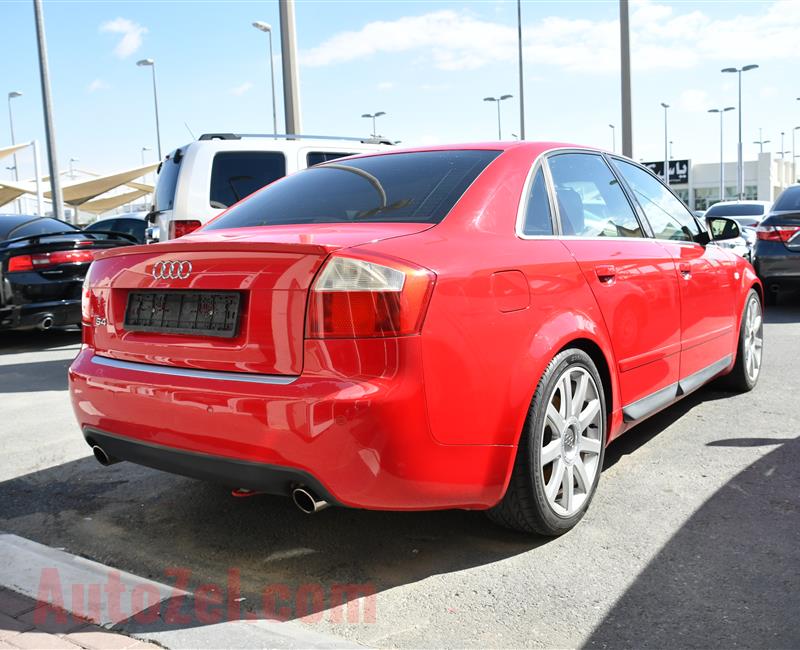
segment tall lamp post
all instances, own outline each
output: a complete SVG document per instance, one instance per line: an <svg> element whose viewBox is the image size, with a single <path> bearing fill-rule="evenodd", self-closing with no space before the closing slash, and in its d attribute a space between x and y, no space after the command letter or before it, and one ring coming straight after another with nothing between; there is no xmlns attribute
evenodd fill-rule
<svg viewBox="0 0 800 650"><path fill-rule="evenodd" d="M759 153L763 153L763 145L771 143L771 140L768 139L764 140L762 136L762 130L763 129L759 128L759 140L753 142L753 144L759 145Z"/></svg>
<svg viewBox="0 0 800 650"><path fill-rule="evenodd" d="M518 62L519 84L519 90L520 126L520 131L519 140L525 140L525 121L524 98L523 67L522 27L521 22L521 0L517 0L518 35Z"/></svg>
<svg viewBox="0 0 800 650"><path fill-rule="evenodd" d="M376 126L376 118L382 116L386 115L386 113L382 111L379 111L372 114L366 113L367 114L362 114L361 118L367 118L372 120L372 137L377 139L378 137Z"/></svg>
<svg viewBox="0 0 800 650"><path fill-rule="evenodd" d="M792 130L792 184L797 183L796 164L796 157L797 159L796 150L796 140L795 138L797 130L800 130L800 126L795 126Z"/></svg>
<svg viewBox="0 0 800 650"><path fill-rule="evenodd" d="M667 185L669 185L669 166L668 143L668 122L667 113L669 106L667 103L661 102L661 105L664 109L664 180Z"/></svg>
<svg viewBox="0 0 800 650"><path fill-rule="evenodd" d="M742 87L741 74L743 72L755 69L759 67L757 64L749 64L740 68L732 67L721 69L722 73L738 73L738 138L737 161L737 196L740 201L744 198L743 181L743 156L742 133Z"/></svg>
<svg viewBox="0 0 800 650"><path fill-rule="evenodd" d="M709 109L709 113L719 113L720 129L720 173L719 200L724 202L724 166L723 143L724 142L723 135L723 116L725 112L735 110L735 107L729 107L714 109Z"/></svg>
<svg viewBox="0 0 800 650"><path fill-rule="evenodd" d="M271 81L272 104L273 120L273 133L277 134L276 100L275 91L274 63L273 54L272 29L268 23L261 21L256 21L251 24L257 29L268 34L269 40L270 77Z"/></svg>
<svg viewBox="0 0 800 650"><path fill-rule="evenodd" d="M21 97L23 93L19 91L12 91L8 93L8 107L11 141L12 147L15 143L15 139L12 108L12 99ZM18 164L16 151L13 155L13 159L14 177L15 181L19 181ZM22 213L21 199L15 201L18 213Z"/></svg>
<svg viewBox="0 0 800 650"><path fill-rule="evenodd" d="M500 103L502 101L509 99L514 96L510 94L505 94L498 98L492 97L485 97L483 101L491 102L495 102L497 105L497 112L498 134L498 140L502 140L501 122Z"/></svg>
<svg viewBox="0 0 800 650"><path fill-rule="evenodd" d="M153 92L157 140L157 148L159 159L160 161L162 158L162 154L160 134L159 113L158 108L157 89L156 80L155 63L153 59L149 58L137 61L137 66L144 67L151 67L152 73Z"/></svg>
<svg viewBox="0 0 800 650"><path fill-rule="evenodd" d="M610 124L608 125L611 130L612 136L612 152L616 153L616 143L615 130L615 126L614 124Z"/></svg>

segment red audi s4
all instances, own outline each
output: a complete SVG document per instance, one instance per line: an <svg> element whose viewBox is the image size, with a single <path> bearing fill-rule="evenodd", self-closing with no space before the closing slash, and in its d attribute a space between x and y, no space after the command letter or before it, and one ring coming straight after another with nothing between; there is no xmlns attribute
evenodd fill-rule
<svg viewBox="0 0 800 650"><path fill-rule="evenodd" d="M253 194L198 231L173 242L105 251L92 265L83 288L84 345L69 371L72 404L86 441L103 465L123 460L251 491L290 496L309 513L330 505L384 510L483 509L499 524L523 531L555 536L572 528L586 512L598 483L607 444L628 429L722 374L735 390L750 390L759 378L762 356L762 288L750 264L712 241L738 235L738 225L725 219L702 223L647 169L625 158L584 147L547 143L516 142L425 148L339 159L286 177Z"/></svg>

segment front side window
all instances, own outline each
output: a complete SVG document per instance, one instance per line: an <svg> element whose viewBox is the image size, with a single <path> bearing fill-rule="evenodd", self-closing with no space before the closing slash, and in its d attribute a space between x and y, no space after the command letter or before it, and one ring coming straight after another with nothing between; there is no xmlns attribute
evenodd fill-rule
<svg viewBox="0 0 800 650"><path fill-rule="evenodd" d="M547 160L554 185L563 234L585 237L644 237L643 232L633 210L617 180L601 156L595 154L569 153L552 156Z"/></svg>
<svg viewBox="0 0 800 650"><path fill-rule="evenodd" d="M346 161L325 163L293 174L271 185L210 223L205 229L216 229L274 225L363 222L410 222L437 223L443 219L474 180L500 152L484 150L447 150L376 155Z"/></svg>
<svg viewBox="0 0 800 650"><path fill-rule="evenodd" d="M212 208L223 209L230 206L276 180L286 175L286 163L284 154L279 152L240 151L217 153L214 157L212 166L209 201Z"/></svg>
<svg viewBox="0 0 800 650"><path fill-rule="evenodd" d="M614 158L614 164L632 190L653 230L655 237L659 239L685 241L693 241L694 237L700 233L700 228L689 211L681 201L677 198L657 179L652 174L633 164L623 160Z"/></svg>
<svg viewBox="0 0 800 650"><path fill-rule="evenodd" d="M526 207L523 231L524 235L534 236L553 235L553 227L550 206L543 172L541 168L537 172L532 184Z"/></svg>

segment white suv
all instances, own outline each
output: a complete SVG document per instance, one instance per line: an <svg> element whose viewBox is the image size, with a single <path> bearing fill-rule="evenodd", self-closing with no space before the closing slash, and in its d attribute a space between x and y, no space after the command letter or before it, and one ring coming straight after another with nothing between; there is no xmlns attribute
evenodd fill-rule
<svg viewBox="0 0 800 650"><path fill-rule="evenodd" d="M203 135L197 140L177 149L166 156L159 167L153 207L147 218L152 225L148 232L148 241L163 241L181 236L196 229L235 203L264 186L284 176L319 163L350 155L384 150L392 146L388 141L318 136L246 135L220 133Z"/></svg>

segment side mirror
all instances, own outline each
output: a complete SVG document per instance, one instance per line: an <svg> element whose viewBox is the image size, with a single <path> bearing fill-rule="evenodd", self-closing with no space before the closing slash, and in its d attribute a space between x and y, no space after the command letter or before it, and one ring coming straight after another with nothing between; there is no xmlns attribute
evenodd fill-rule
<svg viewBox="0 0 800 650"><path fill-rule="evenodd" d="M725 217L709 217L705 219L711 233L712 240L719 241L735 239L741 237L741 231L739 225L735 220Z"/></svg>

